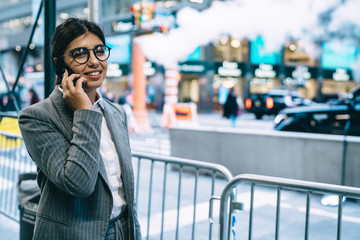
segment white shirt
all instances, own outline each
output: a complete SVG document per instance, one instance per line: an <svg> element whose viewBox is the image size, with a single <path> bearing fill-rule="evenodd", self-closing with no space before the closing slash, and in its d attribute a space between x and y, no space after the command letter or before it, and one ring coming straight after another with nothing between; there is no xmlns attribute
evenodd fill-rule
<svg viewBox="0 0 360 240"><path fill-rule="evenodd" d="M117 217L121 212L122 205L126 204L123 183L121 177L121 171L118 153L117 153L115 145L112 139L111 134L107 125L104 114L102 120L101 132L100 153L104 163L108 179L109 185L113 198L113 206L111 215L110 219ZM103 113L101 112L104 108L103 101L104 101L101 97L93 104L93 110Z"/></svg>

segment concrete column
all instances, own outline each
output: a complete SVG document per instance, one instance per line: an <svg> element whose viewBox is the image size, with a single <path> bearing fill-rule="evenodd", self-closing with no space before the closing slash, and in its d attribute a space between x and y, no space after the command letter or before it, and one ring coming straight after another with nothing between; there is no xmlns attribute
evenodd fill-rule
<svg viewBox="0 0 360 240"><path fill-rule="evenodd" d="M176 122L176 118L174 110L173 105L174 104L178 103L178 86L179 76L178 67L176 62L171 62L173 63L169 63L165 66L165 87L164 91L165 95L164 100L163 112L162 116L160 120L160 125L163 127L168 129L170 126Z"/></svg>
<svg viewBox="0 0 360 240"><path fill-rule="evenodd" d="M133 91L134 99L133 112L134 116L139 128L139 131L143 132L147 132L152 130L148 119L146 105L146 77L143 70L143 66L146 60L144 55L140 47L137 43L133 42L132 47L132 61L133 83Z"/></svg>
<svg viewBox="0 0 360 240"><path fill-rule="evenodd" d="M168 64L165 67L165 98L164 100L165 104L173 104L178 102L178 86L179 74L177 64L176 62Z"/></svg>

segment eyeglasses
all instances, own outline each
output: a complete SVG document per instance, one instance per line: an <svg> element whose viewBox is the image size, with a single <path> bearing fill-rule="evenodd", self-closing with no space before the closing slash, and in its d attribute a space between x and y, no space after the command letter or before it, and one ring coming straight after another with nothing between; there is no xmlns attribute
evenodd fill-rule
<svg viewBox="0 0 360 240"><path fill-rule="evenodd" d="M100 61L106 61L109 57L111 48L105 45L99 45L94 48L88 49L84 47L76 48L70 51L69 53L62 56L60 57L68 56L66 55L71 55L75 62L79 64L83 64L87 63L90 57L90 50L92 50L96 58Z"/></svg>

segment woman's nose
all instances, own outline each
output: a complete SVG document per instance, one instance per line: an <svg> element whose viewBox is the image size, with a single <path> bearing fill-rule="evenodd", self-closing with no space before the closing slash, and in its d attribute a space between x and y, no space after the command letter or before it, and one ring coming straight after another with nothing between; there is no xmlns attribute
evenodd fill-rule
<svg viewBox="0 0 360 240"><path fill-rule="evenodd" d="M89 59L88 63L92 65L100 63L99 62L99 61L95 55L94 51L90 50L89 53Z"/></svg>

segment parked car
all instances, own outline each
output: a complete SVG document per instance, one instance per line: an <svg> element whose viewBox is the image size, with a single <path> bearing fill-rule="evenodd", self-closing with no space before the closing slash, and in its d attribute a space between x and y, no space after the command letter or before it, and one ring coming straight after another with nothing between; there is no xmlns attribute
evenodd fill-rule
<svg viewBox="0 0 360 240"><path fill-rule="evenodd" d="M297 107L284 109L274 118L274 129L282 131L292 131L316 133L337 134L345 134L357 136L360 136L360 86L359 86L342 98L335 102L323 103L314 104L310 106Z"/></svg>
<svg viewBox="0 0 360 240"><path fill-rule="evenodd" d="M291 107L298 106L307 105L312 103L312 101L303 97L299 92L295 90L283 89L270 89L267 93L261 94L251 94L245 101L245 107L247 111L255 114L256 119L261 119L265 115L276 115L283 109L287 107Z"/></svg>

